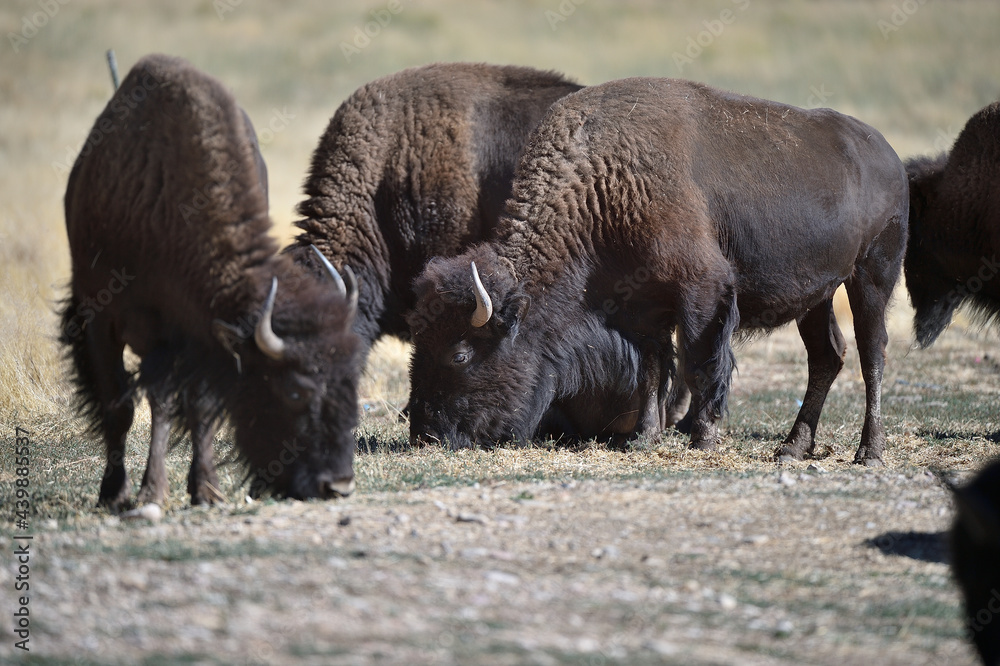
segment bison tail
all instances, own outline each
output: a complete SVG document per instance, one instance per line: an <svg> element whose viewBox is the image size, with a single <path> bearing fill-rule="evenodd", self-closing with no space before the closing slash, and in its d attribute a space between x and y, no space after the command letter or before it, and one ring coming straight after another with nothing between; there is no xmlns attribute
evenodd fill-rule
<svg viewBox="0 0 1000 666"><path fill-rule="evenodd" d="M70 380L74 388L74 401L78 412L89 424L89 430L95 434L103 434L103 411L97 391L97 374L91 356L87 350L85 326L86 322L81 313L81 304L75 297L71 296L61 303L58 313L60 318L60 327L58 339L65 350L66 355L70 362Z"/></svg>

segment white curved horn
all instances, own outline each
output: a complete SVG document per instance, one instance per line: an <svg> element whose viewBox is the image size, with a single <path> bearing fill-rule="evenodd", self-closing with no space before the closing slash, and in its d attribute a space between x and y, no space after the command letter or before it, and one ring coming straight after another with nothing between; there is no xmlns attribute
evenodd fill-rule
<svg viewBox="0 0 1000 666"><path fill-rule="evenodd" d="M471 262L472 277L477 306L475 311L471 319L471 325L478 328L483 326L488 322L492 315L493 311L492 301L488 293L484 287L480 278L475 262Z"/></svg>
<svg viewBox="0 0 1000 666"><path fill-rule="evenodd" d="M348 302L348 319L352 321L357 312L359 296L358 284L354 272L349 266L345 265L344 268L346 287L346 295Z"/></svg>
<svg viewBox="0 0 1000 666"><path fill-rule="evenodd" d="M280 360L283 356L285 345L284 341L273 332L271 322L278 282L276 276L272 280L270 292L265 302L261 318L255 330L255 341L259 349L266 355L275 360Z"/></svg>
<svg viewBox="0 0 1000 666"><path fill-rule="evenodd" d="M315 245L309 245L324 266L332 278L339 293L346 298L347 295L347 289L345 283L340 274L323 253L318 250Z"/></svg>
<svg viewBox="0 0 1000 666"><path fill-rule="evenodd" d="M346 281L342 278L340 274L323 253L318 250L314 245L309 245L327 270L334 282L339 294L345 297L349 301L348 317L353 319L357 311L358 297L358 288L356 278L351 268L345 265L344 270L347 277Z"/></svg>

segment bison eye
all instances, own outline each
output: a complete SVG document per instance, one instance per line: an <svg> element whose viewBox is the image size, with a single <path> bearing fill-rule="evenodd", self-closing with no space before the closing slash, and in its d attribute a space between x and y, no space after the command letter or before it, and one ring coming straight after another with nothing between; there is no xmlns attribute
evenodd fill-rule
<svg viewBox="0 0 1000 666"><path fill-rule="evenodd" d="M467 364L471 357L471 353L469 352L462 351L454 354L452 358L452 364L458 366Z"/></svg>
<svg viewBox="0 0 1000 666"><path fill-rule="evenodd" d="M315 389L310 382L301 378L294 378L287 382L284 390L281 396L287 407L293 410L300 411L306 407L311 402Z"/></svg>

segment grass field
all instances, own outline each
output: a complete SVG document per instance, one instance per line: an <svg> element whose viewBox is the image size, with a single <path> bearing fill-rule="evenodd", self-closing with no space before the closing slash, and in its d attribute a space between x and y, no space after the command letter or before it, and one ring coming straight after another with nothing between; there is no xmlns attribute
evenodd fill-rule
<svg viewBox="0 0 1000 666"><path fill-rule="evenodd" d="M0 272L0 535L12 534L14 428L30 430L39 600L32 646L45 660L102 663L137 661L360 663L379 659L410 663L962 663L970 660L958 619L958 599L943 562L865 543L914 529L934 541L951 517L948 496L924 474L930 468L964 475L1000 452L1000 360L995 335L960 318L932 350L912 351L906 295L900 291L892 314L884 409L889 438L885 471L865 472L849 465L860 434L864 392L846 306L840 310L850 351L820 423L819 476L783 487L769 455L790 426L806 383L805 353L791 329L740 349L726 436L718 453L689 452L682 437L669 433L619 454L595 444L569 450L549 441L530 448L448 452L433 447L409 451L398 411L407 399L407 347L391 340L378 345L363 381L357 495L339 503L244 503L240 469L225 465L220 471L229 507L192 512L183 491L189 447L181 443L169 455L172 490L161 525L130 525L94 509L103 455L71 410L63 360L56 346L55 304L65 295L69 266L61 204L69 169L91 125L112 92L103 53L113 46L123 73L143 54L156 51L184 56L230 86L257 126L268 167L276 237L287 240L311 151L337 105L362 83L405 67L436 61L466 60L521 64L559 70L587 84L630 75L682 76L802 106L831 106L878 127L903 158L947 149L970 114L1000 96L1000 3L981 1L716 0L705 3L571 0L464 3L459 0L280 4L247 0L55 3L51 17L39 1L5 1L0 10ZM130 438L129 463L135 482L144 464L149 419L140 416ZM5 614L15 565L5 545L0 560ZM345 624L328 627L306 613L310 601ZM0 623L0 659L15 655L7 621ZM265 614L279 607L285 624L269 625ZM501 610L506 589L521 614ZM154 625L179 627L174 643ZM228 433L221 433L217 455L229 454ZM811 478L804 462L789 473Z"/></svg>

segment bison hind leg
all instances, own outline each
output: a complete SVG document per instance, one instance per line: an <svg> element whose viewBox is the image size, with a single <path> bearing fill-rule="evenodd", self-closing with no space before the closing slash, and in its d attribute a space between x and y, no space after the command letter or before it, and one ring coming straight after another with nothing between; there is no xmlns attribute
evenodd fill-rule
<svg viewBox="0 0 1000 666"><path fill-rule="evenodd" d="M73 382L76 388L76 401L81 412L91 423L92 429L104 435L106 454L106 465L99 491L98 504L116 512L127 508L131 494L131 487L125 465L126 440L134 415L134 386L123 362L124 343L117 334L111 321L99 314L86 323L78 321L79 301L71 296L66 303L62 312L61 341L68 349L73 368Z"/></svg>
<svg viewBox="0 0 1000 666"><path fill-rule="evenodd" d="M881 392L885 361L885 351L888 340L885 322L885 313L899 274L905 248L905 216L887 226L878 237L864 258L856 264L854 272L845 284L854 318L855 330L862 372L866 387L866 409L861 441L853 462L871 467L881 466L886 437L881 415Z"/></svg>
<svg viewBox="0 0 1000 666"><path fill-rule="evenodd" d="M691 312L686 312L681 328L685 380L692 393L691 447L708 450L716 447L720 437L716 422L728 412L728 397L733 372L736 367L735 356L732 350L731 339L739 325L739 312L737 307L735 287L726 283L720 291L715 310L701 313L700 321L696 321Z"/></svg>
<svg viewBox="0 0 1000 666"><path fill-rule="evenodd" d="M798 330L808 353L808 384L801 408L791 431L781 447L775 453L776 461L783 462L801 459L814 451L817 426L826 399L833 382L843 366L846 349L846 343L837 322L833 306L834 299L830 298L808 312L798 320Z"/></svg>

